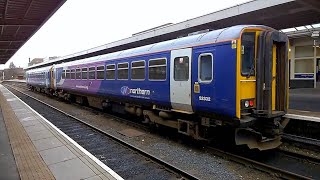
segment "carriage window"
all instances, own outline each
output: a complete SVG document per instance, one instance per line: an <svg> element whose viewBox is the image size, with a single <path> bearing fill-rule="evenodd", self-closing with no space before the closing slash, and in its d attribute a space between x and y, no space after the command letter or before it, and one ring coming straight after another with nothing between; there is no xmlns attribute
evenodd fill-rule
<svg viewBox="0 0 320 180"><path fill-rule="evenodd" d="M132 61L131 74L131 79L134 80L144 80L145 78L145 61L134 61L133 63Z"/></svg>
<svg viewBox="0 0 320 180"><path fill-rule="evenodd" d="M75 79L75 69L72 69L71 72L71 79Z"/></svg>
<svg viewBox="0 0 320 180"><path fill-rule="evenodd" d="M67 70L63 70L62 73L62 79L66 79L66 73L65 75L66 71ZM47 77L49 77L48 75Z"/></svg>
<svg viewBox="0 0 320 180"><path fill-rule="evenodd" d="M128 80L128 63L120 63L122 64L118 64L118 69L117 67L118 71L118 79L123 80Z"/></svg>
<svg viewBox="0 0 320 180"><path fill-rule="evenodd" d="M98 67L97 68L97 79L104 79L104 66L100 66Z"/></svg>
<svg viewBox="0 0 320 180"><path fill-rule="evenodd" d="M243 76L247 76L254 75L255 71L255 60L254 62L255 54L255 33L253 32L246 32L242 34L241 44L242 42L241 51L241 73Z"/></svg>
<svg viewBox="0 0 320 180"><path fill-rule="evenodd" d="M66 79L70 79L71 78L70 71L71 70L66 70Z"/></svg>
<svg viewBox="0 0 320 180"><path fill-rule="evenodd" d="M90 67L89 70L89 79L95 79L95 67Z"/></svg>
<svg viewBox="0 0 320 180"><path fill-rule="evenodd" d="M188 81L189 79L189 57L187 56L183 56L185 57L176 57L174 60L174 80L177 81Z"/></svg>
<svg viewBox="0 0 320 180"><path fill-rule="evenodd" d="M162 59L151 59L149 60L148 75L149 80L166 80L167 68L166 59L164 58L160 58Z"/></svg>
<svg viewBox="0 0 320 180"><path fill-rule="evenodd" d="M200 82L211 82L213 78L213 59L212 54L201 54L199 57L199 77Z"/></svg>
<svg viewBox="0 0 320 180"><path fill-rule="evenodd" d="M76 79L81 79L81 69L79 68L77 69L76 70Z"/></svg>
<svg viewBox="0 0 320 180"><path fill-rule="evenodd" d="M85 68L82 68L82 79L87 79L87 70L89 69Z"/></svg>
<svg viewBox="0 0 320 180"><path fill-rule="evenodd" d="M110 80L114 80L115 78L115 65L113 64L111 65L107 65L106 68L106 79Z"/></svg>

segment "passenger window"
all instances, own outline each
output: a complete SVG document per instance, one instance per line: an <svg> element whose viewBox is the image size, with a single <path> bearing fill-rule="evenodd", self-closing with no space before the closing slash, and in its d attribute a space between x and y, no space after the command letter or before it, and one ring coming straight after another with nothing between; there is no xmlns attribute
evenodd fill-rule
<svg viewBox="0 0 320 180"><path fill-rule="evenodd" d="M133 63L132 61L131 70L131 79L134 80L144 80L145 78L145 61L134 61Z"/></svg>
<svg viewBox="0 0 320 180"><path fill-rule="evenodd" d="M174 80L177 81L188 81L189 79L189 57L187 56L183 56L185 57L176 57L174 60Z"/></svg>
<svg viewBox="0 0 320 180"><path fill-rule="evenodd" d="M75 79L75 69L72 69L71 72L71 79Z"/></svg>
<svg viewBox="0 0 320 180"><path fill-rule="evenodd" d="M82 79L86 79L84 80L88 79L87 74L88 69L86 68L82 68Z"/></svg>
<svg viewBox="0 0 320 180"><path fill-rule="evenodd" d="M199 77L198 77L200 82L211 82L213 78L213 59L212 54L201 54L199 57Z"/></svg>
<svg viewBox="0 0 320 180"><path fill-rule="evenodd" d="M101 79L99 80L104 79L104 66L101 66L97 67L97 79Z"/></svg>
<svg viewBox="0 0 320 180"><path fill-rule="evenodd" d="M71 70L66 70L66 79L70 79L71 78L70 71Z"/></svg>
<svg viewBox="0 0 320 180"><path fill-rule="evenodd" d="M159 59L151 59L149 60L148 75L148 79L151 80L155 80L157 81L162 80L166 80L167 72L167 63L165 58L161 58Z"/></svg>
<svg viewBox="0 0 320 180"><path fill-rule="evenodd" d="M128 80L128 63L119 63L118 66L118 79L123 80Z"/></svg>
<svg viewBox="0 0 320 180"><path fill-rule="evenodd" d="M76 79L81 79L81 69L79 68L77 69L76 70Z"/></svg>
<svg viewBox="0 0 320 180"><path fill-rule="evenodd" d="M89 70L89 79L95 79L95 67L90 67Z"/></svg>
<svg viewBox="0 0 320 180"><path fill-rule="evenodd" d="M114 80L115 78L115 65L113 64L111 65L107 65L106 68L106 79L110 80Z"/></svg>

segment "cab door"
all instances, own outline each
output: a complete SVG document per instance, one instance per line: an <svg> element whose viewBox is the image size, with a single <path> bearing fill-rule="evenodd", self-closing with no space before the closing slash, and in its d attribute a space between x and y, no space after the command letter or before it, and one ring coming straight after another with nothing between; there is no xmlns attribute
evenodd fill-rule
<svg viewBox="0 0 320 180"><path fill-rule="evenodd" d="M173 110L186 112L188 113L192 113L193 111L191 101L192 94L191 89L191 62L192 48L184 48L186 49L173 50L171 51L170 68L170 97L171 103Z"/></svg>

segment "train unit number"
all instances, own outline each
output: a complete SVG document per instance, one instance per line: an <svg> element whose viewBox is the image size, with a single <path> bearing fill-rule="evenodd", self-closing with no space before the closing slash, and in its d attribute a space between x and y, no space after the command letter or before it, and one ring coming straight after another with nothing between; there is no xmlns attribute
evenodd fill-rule
<svg viewBox="0 0 320 180"><path fill-rule="evenodd" d="M201 96L199 96L199 100L202 101L206 101L210 102L211 101L211 97Z"/></svg>

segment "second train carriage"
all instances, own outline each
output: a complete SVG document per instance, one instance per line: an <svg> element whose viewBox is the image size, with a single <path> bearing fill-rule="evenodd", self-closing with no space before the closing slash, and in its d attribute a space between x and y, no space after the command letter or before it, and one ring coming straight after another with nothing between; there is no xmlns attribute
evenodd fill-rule
<svg viewBox="0 0 320 180"><path fill-rule="evenodd" d="M279 136L281 130L285 125L285 120L281 117L287 112L288 100L288 39L284 34L266 26L240 25L191 36L108 54L70 62L59 64L41 69L34 69L27 72L28 75L34 71L49 71L47 77L50 83L46 88L58 95L67 99L77 99L81 102L99 107L115 109L121 104L125 111L144 117L145 122L155 123L177 128L179 132L193 137L197 139L208 139L207 134L216 126L232 126L236 132L236 144L246 144L251 148L257 148L262 150L276 147L281 143ZM36 86L32 79L28 78L27 82L32 86Z"/></svg>

